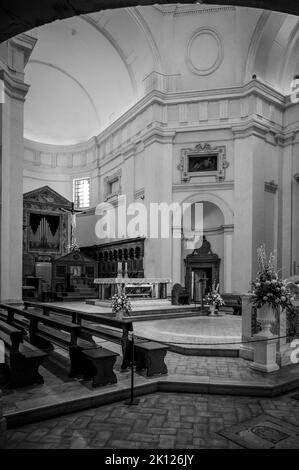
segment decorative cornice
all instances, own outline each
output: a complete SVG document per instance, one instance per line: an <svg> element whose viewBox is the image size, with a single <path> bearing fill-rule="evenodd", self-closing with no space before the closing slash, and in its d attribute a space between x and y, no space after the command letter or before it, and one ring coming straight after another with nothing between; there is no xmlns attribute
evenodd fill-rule
<svg viewBox="0 0 299 470"><path fill-rule="evenodd" d="M268 124L261 121L256 120L255 118L251 118L242 124L237 124L232 126L232 131L235 138L239 139L246 138L250 136L255 136L261 138L265 140L270 131L276 136L276 129Z"/></svg>
<svg viewBox="0 0 299 470"><path fill-rule="evenodd" d="M169 130L162 128L154 127L156 128L151 129L143 138L144 147L146 147L150 145L155 142L157 142L165 144L165 143L172 144L174 140L176 133L177 132L173 130Z"/></svg>
<svg viewBox="0 0 299 470"><path fill-rule="evenodd" d="M183 5L178 5L156 5L152 6L157 10L163 15L175 15L173 16L196 14L212 14L226 12L234 11L237 9L233 6L217 6L213 7L205 6L201 6L197 4Z"/></svg>
<svg viewBox="0 0 299 470"><path fill-rule="evenodd" d="M204 191L208 191L213 190L211 191L220 190L233 190L234 188L234 182L230 181L224 181L222 182L205 182L186 184L182 184L174 183L172 186L173 192L190 192L195 191L193 192Z"/></svg>
<svg viewBox="0 0 299 470"><path fill-rule="evenodd" d="M295 132L287 132L286 134L278 133L275 136L275 140L276 144L281 146L284 147L293 144L294 141L297 133L297 131L293 131Z"/></svg>

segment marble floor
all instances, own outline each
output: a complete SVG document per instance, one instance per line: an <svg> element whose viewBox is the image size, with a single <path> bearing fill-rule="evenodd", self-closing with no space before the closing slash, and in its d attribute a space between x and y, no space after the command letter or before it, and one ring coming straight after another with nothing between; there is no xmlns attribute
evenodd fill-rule
<svg viewBox="0 0 299 470"><path fill-rule="evenodd" d="M207 345L214 344L224 344L233 343L237 345L241 342L241 317L232 315L218 315L214 317L206 316L202 316L187 318L180 318L168 320L153 320L134 323L134 332L138 335L158 341L172 342L178 344L203 344Z"/></svg>
<svg viewBox="0 0 299 470"><path fill-rule="evenodd" d="M279 419L282 424L282 430L289 429L291 424L295 436L289 448L299 448L299 402L293 399L290 394L275 399L239 397L179 393L157 393L141 397L139 406L129 407L122 402L111 404L32 424L9 430L7 437L9 449L200 449L243 449L243 441L234 439L227 430L244 427L248 420L268 417L268 420ZM273 443L267 441L268 448L275 447ZM250 448L256 448L254 442L250 442ZM285 448L289 447L286 440Z"/></svg>

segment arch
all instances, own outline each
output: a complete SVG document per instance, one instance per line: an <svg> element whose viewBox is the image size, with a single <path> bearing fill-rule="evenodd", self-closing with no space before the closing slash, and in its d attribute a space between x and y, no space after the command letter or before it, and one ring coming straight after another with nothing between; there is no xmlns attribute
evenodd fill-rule
<svg viewBox="0 0 299 470"><path fill-rule="evenodd" d="M214 204L220 209L223 214L224 218L224 225L233 225L233 218L234 216L233 211L230 206L225 200L218 196L210 193L200 193L200 192L187 197L180 204L186 203L190 203L190 204L198 202L209 202Z"/></svg>
<svg viewBox="0 0 299 470"><path fill-rule="evenodd" d="M295 69L298 67L298 55L299 33L299 25L298 22L296 26L293 30L290 35L283 61L283 67L281 68L281 72L280 79L283 90L286 93L290 93L290 84L298 70Z"/></svg>
<svg viewBox="0 0 299 470"><path fill-rule="evenodd" d="M42 2L36 2L36 0L28 0L25 2L12 2L9 0L2 0L0 10L0 43L16 35L47 23L78 15L82 15L102 10L114 8L134 7L138 5L153 5L152 0L142 0L142 2L137 0L82 0L76 2L75 8L70 1L64 0L45 0ZM295 15L299 15L299 3L292 0L255 0L201 0L201 4L231 5L256 8L260 8L288 13ZM190 0L173 0L172 3L190 3ZM165 4L169 3L165 0L158 0L154 3Z"/></svg>

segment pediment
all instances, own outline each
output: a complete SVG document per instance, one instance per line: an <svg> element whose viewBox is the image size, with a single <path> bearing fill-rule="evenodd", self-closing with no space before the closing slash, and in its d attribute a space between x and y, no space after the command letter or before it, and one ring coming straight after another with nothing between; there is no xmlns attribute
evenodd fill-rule
<svg viewBox="0 0 299 470"><path fill-rule="evenodd" d="M68 262L73 263L75 262L80 264L81 263L85 264L86 263L91 263L96 264L95 260L89 257L83 253L79 251L73 251L55 260L55 263Z"/></svg>
<svg viewBox="0 0 299 470"><path fill-rule="evenodd" d="M64 207L66 208L71 207L72 203L54 190L48 186L44 186L37 189L26 193L23 195L23 199L24 203L35 203L43 205L43 204Z"/></svg>

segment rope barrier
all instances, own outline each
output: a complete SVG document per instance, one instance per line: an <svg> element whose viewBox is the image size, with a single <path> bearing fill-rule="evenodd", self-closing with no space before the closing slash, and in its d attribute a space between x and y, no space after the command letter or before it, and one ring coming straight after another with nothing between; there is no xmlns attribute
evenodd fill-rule
<svg viewBox="0 0 299 470"><path fill-rule="evenodd" d="M194 345L199 346L232 345L236 345L254 343L262 342L267 341L272 341L280 339L284 339L289 338L289 335L281 336L276 336L272 338L268 338L257 340L241 341L237 342L209 343L200 343L186 342L168 341L160 340L155 338L151 338L134 335L136 339L145 340L150 341L148 340L156 341L160 342L167 345L167 344L172 345L170 344L179 345ZM295 333L294 338L297 336Z"/></svg>

